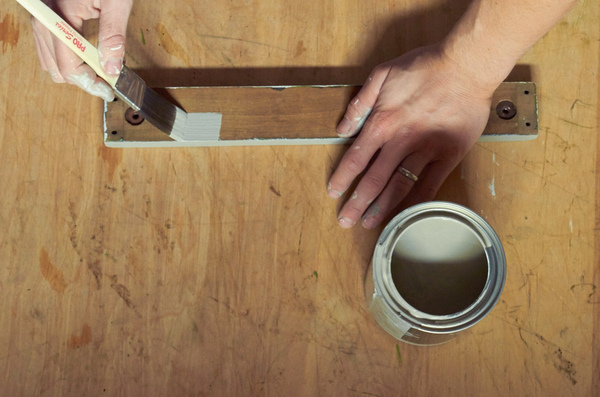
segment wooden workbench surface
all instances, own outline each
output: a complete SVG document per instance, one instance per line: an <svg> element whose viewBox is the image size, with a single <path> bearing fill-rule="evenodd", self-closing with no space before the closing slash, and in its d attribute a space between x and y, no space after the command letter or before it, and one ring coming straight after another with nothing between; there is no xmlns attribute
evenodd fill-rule
<svg viewBox="0 0 600 397"><path fill-rule="evenodd" d="M365 305L363 278L380 230L343 230L336 225L338 203L327 198L324 185L345 149L340 146L159 149L106 149L103 143L102 102L70 86L55 84L38 66L27 13L15 2L4 2L0 10L0 218L0 396L233 396L256 395L279 396L600 396L600 295L598 211L598 80L600 4L585 0L522 59L522 67L538 85L541 136L533 142L478 143L441 190L439 197L466 205L487 219L502 239L509 265L506 286L500 302L484 320L448 344L426 348L399 343L377 326ZM468 1L274 1L220 2L193 0L176 2L136 2L129 27L128 64L154 86L338 84L361 84L374 65L444 36L463 11Z"/></svg>

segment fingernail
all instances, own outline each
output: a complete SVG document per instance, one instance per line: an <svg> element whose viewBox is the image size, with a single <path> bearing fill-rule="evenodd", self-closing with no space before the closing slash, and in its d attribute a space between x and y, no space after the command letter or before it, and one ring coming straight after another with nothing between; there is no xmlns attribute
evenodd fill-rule
<svg viewBox="0 0 600 397"><path fill-rule="evenodd" d="M368 229L374 228L378 223L377 219L374 218L381 212L381 211L380 207L376 204L369 208L363 216L361 222L362 226Z"/></svg>
<svg viewBox="0 0 600 397"><path fill-rule="evenodd" d="M343 228L348 229L346 228L350 228L355 225L356 222L346 217L340 217L338 220L339 225Z"/></svg>
<svg viewBox="0 0 600 397"><path fill-rule="evenodd" d="M328 184L327 191L329 197L333 199L337 199L342 196L343 192L340 192L336 190L332 189L331 184Z"/></svg>
<svg viewBox="0 0 600 397"><path fill-rule="evenodd" d="M347 118L343 118L341 122L339 124L337 128L337 132L339 136L344 137L349 136L351 133L352 124Z"/></svg>
<svg viewBox="0 0 600 397"><path fill-rule="evenodd" d="M121 71L122 67L122 59L118 58L109 58L104 64L104 69L108 76L115 77L119 75Z"/></svg>
<svg viewBox="0 0 600 397"><path fill-rule="evenodd" d="M363 217L361 223L363 227L367 229L371 229L375 227L377 224L377 222L373 220L373 217Z"/></svg>

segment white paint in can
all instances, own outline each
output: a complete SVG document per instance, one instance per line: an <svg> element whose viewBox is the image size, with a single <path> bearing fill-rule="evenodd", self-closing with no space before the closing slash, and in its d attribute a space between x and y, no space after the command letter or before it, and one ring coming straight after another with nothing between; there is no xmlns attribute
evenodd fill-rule
<svg viewBox="0 0 600 397"><path fill-rule="evenodd" d="M411 207L394 218L383 231L375 250L372 263L373 271L374 293L370 308L378 323L390 334L402 341L422 345L438 344L450 340L459 332L473 325L487 315L499 298L506 278L506 264L503 250L499 239L489 224L471 210L456 204L441 202L432 202Z"/></svg>

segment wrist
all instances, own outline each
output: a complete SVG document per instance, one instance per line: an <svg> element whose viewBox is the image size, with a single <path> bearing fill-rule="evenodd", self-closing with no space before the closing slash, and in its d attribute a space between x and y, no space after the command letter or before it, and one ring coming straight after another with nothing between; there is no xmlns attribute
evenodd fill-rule
<svg viewBox="0 0 600 397"><path fill-rule="evenodd" d="M494 90L508 75L519 59L555 24L576 4L578 0L506 0L501 2L486 0L472 0L465 14L441 43L441 53L451 62L475 84L485 90Z"/></svg>
<svg viewBox="0 0 600 397"><path fill-rule="evenodd" d="M473 87L486 95L492 95L495 90L507 77L520 57L520 55L503 54L499 54L499 49L494 49L495 43L484 38L473 35L462 34L461 32L451 32L440 44L440 52L445 61L452 65L457 69L460 75L465 77Z"/></svg>

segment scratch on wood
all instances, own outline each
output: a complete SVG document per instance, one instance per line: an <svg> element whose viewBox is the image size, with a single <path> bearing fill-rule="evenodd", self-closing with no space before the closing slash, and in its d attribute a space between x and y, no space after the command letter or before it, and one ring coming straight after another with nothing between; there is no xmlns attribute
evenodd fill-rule
<svg viewBox="0 0 600 397"><path fill-rule="evenodd" d="M596 129L596 126L585 126L571 121L563 118L559 118L559 120L560 120L567 123L581 128L588 129Z"/></svg>
<svg viewBox="0 0 600 397"><path fill-rule="evenodd" d="M130 296L130 292L127 287L123 285L118 283L118 279L117 274L109 277L111 281L111 287L125 303L127 307L131 309L135 312L138 317L141 317L140 313L136 310L136 306L133 303Z"/></svg>
<svg viewBox="0 0 600 397"><path fill-rule="evenodd" d="M570 110L573 110L574 109L576 105L581 105L585 107L592 108L593 108L593 105L586 103L578 99L576 99L572 104Z"/></svg>
<svg viewBox="0 0 600 397"><path fill-rule="evenodd" d="M101 285L102 270L100 264L100 260L94 260L96 261L91 261L87 263L89 269L94 277L96 281L97 287L99 289L101 289L102 283Z"/></svg>
<svg viewBox="0 0 600 397"><path fill-rule="evenodd" d="M563 353L561 348L559 348L554 352L557 360L554 364L555 368L560 372L564 374L574 386L578 382L575 378L577 371L575 370L573 362L564 358Z"/></svg>
<svg viewBox="0 0 600 397"><path fill-rule="evenodd" d="M518 329L519 336L522 341L527 348L529 348L529 346L527 342L525 340L522 333L523 330L520 326Z"/></svg>
<svg viewBox="0 0 600 397"><path fill-rule="evenodd" d="M354 389L348 389L348 390L353 392L358 393L365 395L378 397L382 397L378 394L375 394L362 391L361 391Z"/></svg>
<svg viewBox="0 0 600 397"><path fill-rule="evenodd" d="M263 46L270 48L281 50L289 53L289 49L275 46L260 42L243 39L239 38L222 36L201 34L202 35L198 35L198 37L203 38L215 39L236 41Z"/></svg>
<svg viewBox="0 0 600 397"><path fill-rule="evenodd" d="M270 185L269 189L273 192L276 196L281 197L281 193L277 190L275 189L273 185Z"/></svg>

